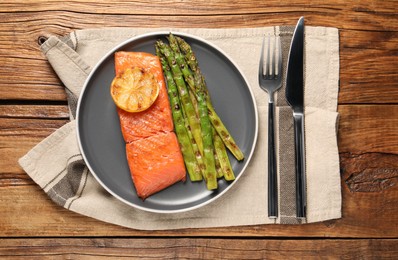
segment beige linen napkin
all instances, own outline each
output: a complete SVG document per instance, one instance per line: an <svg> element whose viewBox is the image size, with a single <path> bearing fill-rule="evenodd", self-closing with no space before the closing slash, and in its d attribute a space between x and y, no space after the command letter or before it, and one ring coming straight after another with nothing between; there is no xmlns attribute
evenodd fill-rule
<svg viewBox="0 0 398 260"><path fill-rule="evenodd" d="M153 230L229 226L280 223L306 223L317 222L341 217L341 194L336 129L339 67L338 30L334 28L305 27L305 116L307 175L307 218L302 222L295 218L294 182L290 181L294 173L291 163L294 156L291 110L286 106L282 92L277 97L277 138L279 181L283 186L279 189L280 197L280 217L274 221L267 217L267 94L258 87L258 65L262 38L263 34L281 35L283 43L285 62L294 27L268 27L263 28L227 29L163 29L111 28L84 30L76 31L62 38L51 37L40 47L66 88L72 121L59 129L36 146L18 161L28 174L48 195L56 203L68 209L106 222L137 229ZM211 203L198 209L182 213L168 214L151 213L136 209L121 202L104 190L87 169L80 153L76 137L75 114L77 98L89 72L99 59L119 43L139 34L162 30L190 33L208 40L222 49L236 62L247 78L256 99L259 115L259 134L256 148L251 161L245 172L236 184L223 196Z"/></svg>

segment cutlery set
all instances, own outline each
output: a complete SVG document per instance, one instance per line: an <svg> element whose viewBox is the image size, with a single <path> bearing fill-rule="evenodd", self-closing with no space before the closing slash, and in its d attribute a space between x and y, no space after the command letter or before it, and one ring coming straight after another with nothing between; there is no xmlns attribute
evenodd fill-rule
<svg viewBox="0 0 398 260"><path fill-rule="evenodd" d="M293 35L290 48L287 64L286 87L285 93L287 102L291 107L293 112L295 152L296 200L296 217L301 218L306 218L306 182L305 159L304 115L304 84L303 67L304 57L303 53L304 49L304 17L301 17L298 22ZM268 217L273 218L278 218L278 197L277 170L275 150L274 117L274 94L282 85L282 51L280 37L274 39L273 50L271 55L271 41L268 36L267 56L264 62L264 52L265 38L264 38L261 52L259 70L259 86L269 94L268 127Z"/></svg>

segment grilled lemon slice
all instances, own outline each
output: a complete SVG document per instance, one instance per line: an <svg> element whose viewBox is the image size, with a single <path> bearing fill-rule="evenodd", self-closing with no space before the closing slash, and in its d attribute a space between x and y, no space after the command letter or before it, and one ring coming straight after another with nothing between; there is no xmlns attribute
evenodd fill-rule
<svg viewBox="0 0 398 260"><path fill-rule="evenodd" d="M143 111L147 109L154 103L158 96L160 88L158 83L154 75L139 68L133 68L129 69L126 69L122 74L115 77L111 84L111 90L110 88L111 95L116 105L120 108L128 112L139 112Z"/></svg>

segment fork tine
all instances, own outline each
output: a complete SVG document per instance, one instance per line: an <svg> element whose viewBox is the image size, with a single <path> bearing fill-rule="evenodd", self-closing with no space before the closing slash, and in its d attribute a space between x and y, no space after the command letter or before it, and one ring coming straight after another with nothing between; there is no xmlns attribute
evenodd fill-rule
<svg viewBox="0 0 398 260"><path fill-rule="evenodd" d="M264 52L265 38L265 34L263 37L261 52L260 56L259 69L259 79L260 81L263 77L264 73Z"/></svg>
<svg viewBox="0 0 398 260"><path fill-rule="evenodd" d="M268 38L267 53L266 66L266 70L265 75L267 79L271 74L271 68L270 51L270 36L268 33Z"/></svg>
<svg viewBox="0 0 398 260"><path fill-rule="evenodd" d="M282 49L280 36L278 36L278 46L279 50L278 57L278 77L281 77L282 73Z"/></svg>
<svg viewBox="0 0 398 260"><path fill-rule="evenodd" d="M280 80L282 76L282 53L281 40L280 36L272 36L269 34L263 36L262 46L260 55L259 72L259 82L274 80ZM267 38L267 44L266 41L266 36ZM267 84L272 84L271 82Z"/></svg>
<svg viewBox="0 0 398 260"><path fill-rule="evenodd" d="M277 63L275 58L276 56L276 52L277 48L276 43L276 37L273 37L274 41L273 45L272 58L272 74L269 75L272 75L272 78L276 78L276 72L278 64Z"/></svg>

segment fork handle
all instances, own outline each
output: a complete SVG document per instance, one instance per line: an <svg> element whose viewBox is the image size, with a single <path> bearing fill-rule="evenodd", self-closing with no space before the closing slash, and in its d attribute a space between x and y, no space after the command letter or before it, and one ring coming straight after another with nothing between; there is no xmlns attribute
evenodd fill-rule
<svg viewBox="0 0 398 260"><path fill-rule="evenodd" d="M268 214L269 218L278 218L278 202L277 181L277 167L276 163L275 142L274 119L274 103L269 101L268 118L268 176Z"/></svg>

